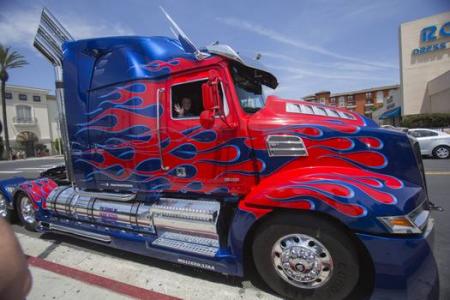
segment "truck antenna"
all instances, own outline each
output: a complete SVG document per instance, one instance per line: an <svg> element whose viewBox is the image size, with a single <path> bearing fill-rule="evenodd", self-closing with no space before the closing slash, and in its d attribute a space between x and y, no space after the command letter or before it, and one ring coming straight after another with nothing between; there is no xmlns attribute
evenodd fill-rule
<svg viewBox="0 0 450 300"><path fill-rule="evenodd" d="M181 44L184 50L189 53L193 53L195 56L197 60L202 60L210 56L208 53L201 52L191 41L188 37L184 32L171 17L165 10L161 5L160 7L161 11L168 20L172 26L170 27L172 32L177 37Z"/></svg>

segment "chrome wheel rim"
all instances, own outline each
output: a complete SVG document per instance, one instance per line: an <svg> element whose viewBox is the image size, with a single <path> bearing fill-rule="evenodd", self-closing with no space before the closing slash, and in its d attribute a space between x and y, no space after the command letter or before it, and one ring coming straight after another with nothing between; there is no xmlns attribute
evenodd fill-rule
<svg viewBox="0 0 450 300"><path fill-rule="evenodd" d="M449 150L447 148L441 147L436 150L436 155L440 158L447 158L449 155Z"/></svg>
<svg viewBox="0 0 450 300"><path fill-rule="evenodd" d="M333 261L329 252L323 244L313 237L303 234L290 234L283 237L276 241L272 248L272 260L276 271L279 276L288 283L297 287L308 289L314 289L322 286L331 278L333 269Z"/></svg>
<svg viewBox="0 0 450 300"><path fill-rule="evenodd" d="M7 206L6 200L3 195L0 195L0 217L4 218L6 217L8 212L7 209L8 209Z"/></svg>
<svg viewBox="0 0 450 300"><path fill-rule="evenodd" d="M33 204L29 198L24 196L24 197L21 198L21 203L20 207L21 209L21 213L23 218L26 223L31 224L35 222L35 213L34 209Z"/></svg>

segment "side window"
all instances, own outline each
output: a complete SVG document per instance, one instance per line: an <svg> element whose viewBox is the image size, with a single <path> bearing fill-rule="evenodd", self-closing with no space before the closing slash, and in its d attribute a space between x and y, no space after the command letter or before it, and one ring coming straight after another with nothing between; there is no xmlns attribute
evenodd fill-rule
<svg viewBox="0 0 450 300"><path fill-rule="evenodd" d="M425 131L424 129L421 133L423 137L437 136L438 134L434 132L430 131Z"/></svg>
<svg viewBox="0 0 450 300"><path fill-rule="evenodd" d="M183 83L172 86L171 91L171 100L172 118L178 119L187 118L194 118L198 117L203 110L202 89L202 84L208 80L200 80L192 82Z"/></svg>
<svg viewBox="0 0 450 300"><path fill-rule="evenodd" d="M173 119L180 119L199 118L200 114L204 109L203 107L202 84L208 81L205 79L201 80L173 85L171 88L171 114ZM219 92L223 105L224 114L227 115L229 111L228 105L226 99L224 102L224 94L223 87L222 83L219 87Z"/></svg>
<svg viewBox="0 0 450 300"><path fill-rule="evenodd" d="M416 137L421 137L421 135L419 131L413 131L409 134L412 136L418 138Z"/></svg>

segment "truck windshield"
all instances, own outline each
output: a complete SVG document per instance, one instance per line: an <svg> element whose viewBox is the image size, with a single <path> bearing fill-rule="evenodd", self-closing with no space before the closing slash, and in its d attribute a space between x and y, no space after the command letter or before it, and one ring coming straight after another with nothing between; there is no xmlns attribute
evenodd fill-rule
<svg viewBox="0 0 450 300"><path fill-rule="evenodd" d="M245 67L241 65L235 64L230 65L230 69L233 79L236 91L240 101L241 106L245 112L250 113L254 113L263 107L265 103L265 99L261 83L257 79L257 71L253 69Z"/></svg>

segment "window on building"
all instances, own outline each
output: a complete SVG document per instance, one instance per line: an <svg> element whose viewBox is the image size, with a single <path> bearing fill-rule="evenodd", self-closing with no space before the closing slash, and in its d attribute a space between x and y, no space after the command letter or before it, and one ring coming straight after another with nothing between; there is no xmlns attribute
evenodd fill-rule
<svg viewBox="0 0 450 300"><path fill-rule="evenodd" d="M33 96L33 101L36 102L41 102L41 97L39 96L35 96L37 95Z"/></svg>
<svg viewBox="0 0 450 300"><path fill-rule="evenodd" d="M345 98L344 96L340 96L338 100L339 100L339 107L343 107L347 104L345 102Z"/></svg>
<svg viewBox="0 0 450 300"><path fill-rule="evenodd" d="M12 99L12 93L10 92L6 92L5 94L5 98L8 99Z"/></svg>
<svg viewBox="0 0 450 300"><path fill-rule="evenodd" d="M388 93L389 97L393 97L396 91L396 90L393 89L388 91L390 92Z"/></svg>
<svg viewBox="0 0 450 300"><path fill-rule="evenodd" d="M19 123L32 123L32 116L31 107L26 105L17 105L16 108L16 122Z"/></svg>
<svg viewBox="0 0 450 300"><path fill-rule="evenodd" d="M19 94L19 100L26 101L27 99L27 95L25 94Z"/></svg>
<svg viewBox="0 0 450 300"><path fill-rule="evenodd" d="M355 105L355 103L353 95L349 95L348 98L348 105Z"/></svg>
<svg viewBox="0 0 450 300"><path fill-rule="evenodd" d="M383 103L384 99L383 91L378 91L376 94L376 103Z"/></svg>
<svg viewBox="0 0 450 300"><path fill-rule="evenodd" d="M337 98L333 97L331 98L330 99L330 104L335 105L336 103L336 99Z"/></svg>
<svg viewBox="0 0 450 300"><path fill-rule="evenodd" d="M372 93L371 92L367 92L366 94L366 98L367 100L371 100L372 98Z"/></svg>
<svg viewBox="0 0 450 300"><path fill-rule="evenodd" d="M321 105L322 104L325 105L325 98L324 97L320 97L319 101Z"/></svg>

